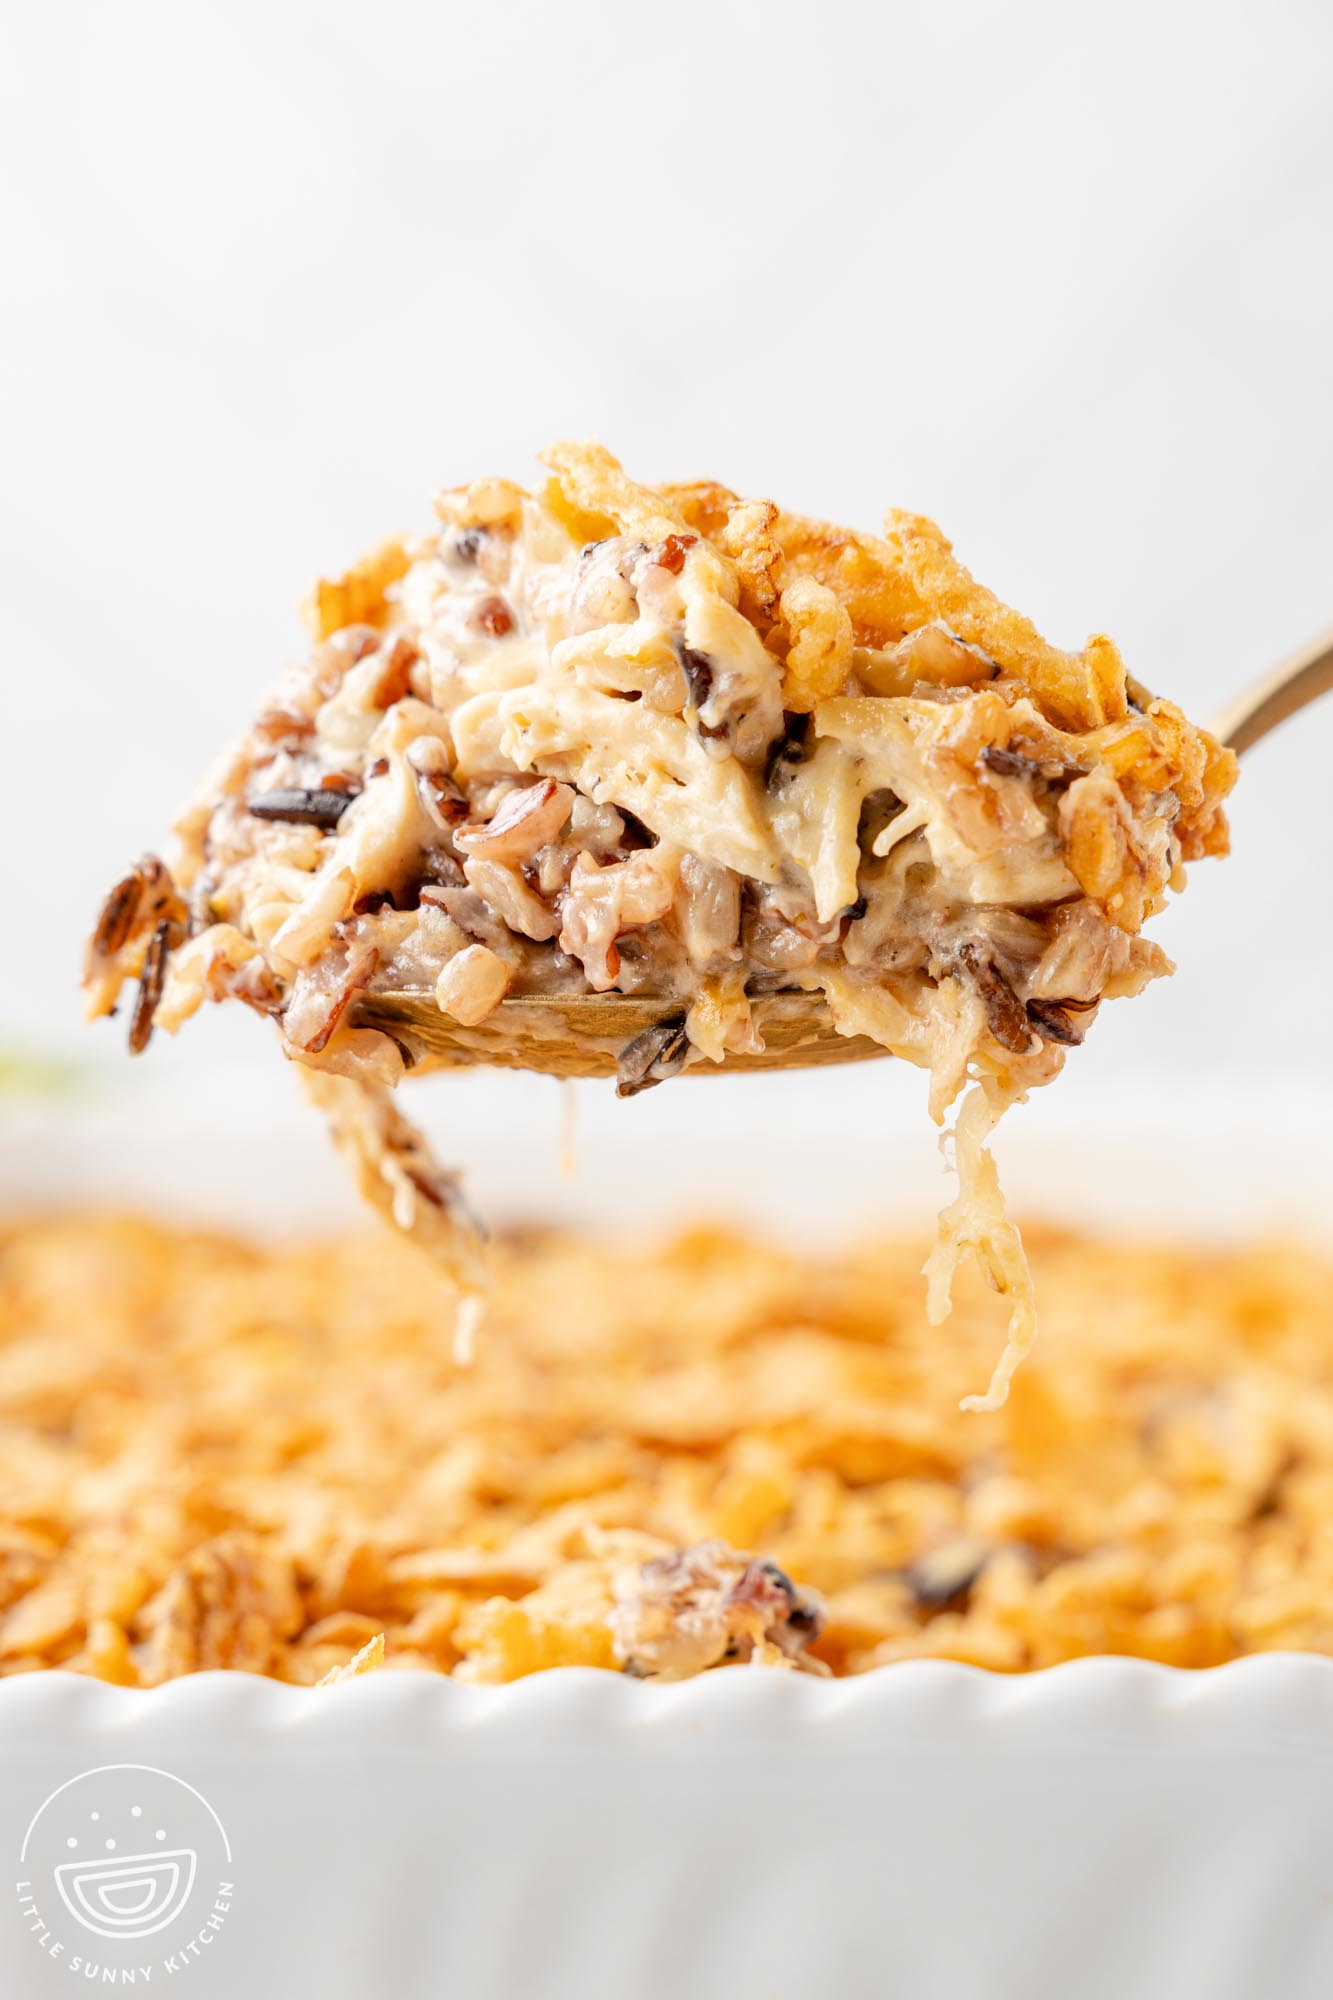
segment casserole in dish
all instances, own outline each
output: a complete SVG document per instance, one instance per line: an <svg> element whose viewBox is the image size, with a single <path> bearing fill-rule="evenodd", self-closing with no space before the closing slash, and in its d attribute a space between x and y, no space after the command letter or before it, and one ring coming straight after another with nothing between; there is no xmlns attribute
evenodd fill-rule
<svg viewBox="0 0 1333 2000"><path fill-rule="evenodd" d="M89 1983L160 1986L188 1970L195 1991L214 1992L504 1996L731 1994L742 1983L784 1997L821 1985L843 1994L1159 1996L1179 2000L1323 1993L1333 1944L1322 1856L1333 1811L1333 1672L1323 1658L1271 1654L1197 1674L1131 1660L1086 1660L1011 1678L940 1660L883 1665L848 1682L751 1669L706 1674L674 1688L568 1667L493 1689L392 1671L314 1692L243 1675L193 1674L150 1690L107 1687L63 1671L14 1675L0 1689L0 1769L14 1887L0 1921L6 1993L45 1995L74 1973ZM1317 1146L1318 1108L1193 1106L1166 1131L1157 1112L1070 1101L1068 1117L1098 1134L1096 1161L1054 1122L1016 1134L1014 1178L1022 1202L1035 1184L1084 1213L1099 1172L1108 1224L1143 1228L1169 1203L1175 1232L1297 1222L1316 1230L1329 1195ZM189 1199L233 1223L298 1226L341 1219L314 1135L271 1114L261 1149L244 1098L174 1108L136 1092L137 1129L114 1106L11 1117L5 1151L5 1205L105 1202L98 1131L118 1133L117 1202L179 1212L180 1162L206 1136L207 1165ZM702 1179L683 1113L647 1113L657 1227L705 1207L787 1232L829 1221L786 1184L765 1120L793 1110L790 1080L775 1099L736 1097L753 1141L744 1187ZM624 1157L608 1169L594 1102L579 1209L623 1228L643 1194ZM847 1106L824 1078L803 1104L809 1160L843 1163L841 1222L849 1183L866 1175L840 1139ZM910 1149L876 1171L873 1200L925 1218L931 1192ZM531 1216L532 1193L502 1145L481 1179L497 1211ZM478 1113L532 1111L534 1085L499 1094L490 1078Z"/></svg>

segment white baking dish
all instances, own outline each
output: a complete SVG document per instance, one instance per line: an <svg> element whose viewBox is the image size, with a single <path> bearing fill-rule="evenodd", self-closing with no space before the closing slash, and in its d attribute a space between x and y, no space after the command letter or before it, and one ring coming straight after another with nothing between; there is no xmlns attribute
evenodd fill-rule
<svg viewBox="0 0 1333 2000"><path fill-rule="evenodd" d="M23 2000L115 1984L262 2000L710 2000L749 1991L771 2000L883 2000L1324 2000L1333 1987L1333 1661L1271 1656L1200 1674L1098 1659L1011 1681L943 1663L903 1664L842 1684L736 1669L670 1688L568 1669L495 1690L391 1673L316 1692L210 1673L137 1694L52 1672L0 1682L0 1833L11 1885L0 1898L0 1997ZM748 1138L743 1177L711 1146L713 1184L699 1178L699 1084L623 1108L592 1100L585 1181L564 1189L555 1177L552 1098L533 1085L465 1083L453 1099L483 1199L498 1213L561 1209L628 1223L719 1203L777 1223L822 1228L879 1198L918 1214L940 1190L910 1085L859 1078L779 1097L743 1081L708 1099L710 1127ZM1333 1208L1321 1106L1208 1099L1172 1110L1090 1103L1075 1092L1017 1120L1000 1148L1021 1201L1085 1219L1226 1230L1296 1219L1318 1230ZM109 1196L273 1224L350 1214L311 1127L229 1087L184 1102L156 1092L12 1112L0 1154L0 1205ZM894 1146L856 1154L868 1087L884 1090ZM793 1197L778 1140L794 1115L816 1205Z"/></svg>
<svg viewBox="0 0 1333 2000"><path fill-rule="evenodd" d="M849 1683L819 1683L767 1671L726 1671L668 1688L568 1668L492 1691L390 1673L318 1692L210 1673L140 1695L50 1673L5 1683L0 1707L0 1828L13 1884L26 1883L50 1934L44 1948L16 1886L0 1902L2 1992L21 2000L79 1990L74 1962L139 1970L139 1984L257 2000L442 2000L727 2000L746 1992L774 2000L993 2000L1327 2000L1333 1961L1333 1662L1275 1657L1191 1675L1128 1661L1085 1661L1015 1681L938 1663L896 1665ZM41 1816L59 1844L100 1799L105 1826L139 1796L199 1858L194 1897L158 1935L106 1941L72 1918L51 1883L50 1849L18 1859L28 1823L52 1792L84 1772ZM175 1781L201 1793L226 1831L227 1853L213 1821ZM212 1913L221 1926L188 1956Z"/></svg>

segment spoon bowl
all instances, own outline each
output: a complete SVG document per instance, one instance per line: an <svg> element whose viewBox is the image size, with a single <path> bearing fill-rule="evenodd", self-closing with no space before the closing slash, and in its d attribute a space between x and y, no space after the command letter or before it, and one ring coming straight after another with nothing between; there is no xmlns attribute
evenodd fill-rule
<svg viewBox="0 0 1333 2000"><path fill-rule="evenodd" d="M364 993L353 1005L354 1024L381 1029L395 1038L416 1071L479 1065L535 1070L563 1078L617 1076L622 1054L638 1036L684 1019L679 1001L614 993L524 997L503 1000L478 1027L463 1027L441 1012L429 987L386 994ZM720 1064L695 1057L682 1072L694 1075L807 1068L882 1057L888 1052L865 1036L842 1036L833 1025L821 994L792 991L754 998L752 1014L765 1046L760 1054L728 1054ZM1333 689L1333 632L1328 632L1243 692L1214 719L1213 732L1224 745L1242 753L1305 705ZM1131 683L1135 698L1146 704L1153 696Z"/></svg>
<svg viewBox="0 0 1333 2000"><path fill-rule="evenodd" d="M414 1073L480 1064L538 1071L559 1077L615 1077L625 1048L648 1030L684 1019L680 1002L663 998L609 994L522 997L504 1000L477 1027L464 1027L441 1012L429 987L390 994L363 993L354 1007L354 1024L387 1032L410 1057ZM765 1044L761 1053L727 1055L720 1065L696 1058L682 1074L772 1070L832 1065L884 1056L887 1051L867 1037L837 1034L819 993L785 992L752 999L752 1015Z"/></svg>

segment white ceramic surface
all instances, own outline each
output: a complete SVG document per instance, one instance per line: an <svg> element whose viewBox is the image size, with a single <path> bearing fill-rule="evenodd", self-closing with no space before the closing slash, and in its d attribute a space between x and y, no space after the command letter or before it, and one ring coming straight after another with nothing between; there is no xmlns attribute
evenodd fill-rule
<svg viewBox="0 0 1333 2000"><path fill-rule="evenodd" d="M689 1078L623 1103L605 1083L572 1084L575 1174L560 1174L561 1086L547 1078L484 1071L430 1079L405 1089L402 1107L424 1125L445 1161L462 1166L473 1202L491 1222L555 1220L581 1227L650 1233L682 1220L726 1218L827 1243L862 1229L924 1225L953 1192L937 1134L926 1114L926 1079L918 1069L888 1061L784 1077L777 1092L761 1077ZM246 1065L208 1068L214 1014L204 1014L192 1051L201 1069L183 1093L175 1067L157 1064L157 1044L142 1063L113 1058L66 1095L0 1102L0 1213L94 1200L272 1232L365 1226L365 1214L270 1035L253 1022ZM1088 1056L1005 1118L993 1146L1015 1213L1074 1223L1211 1237L1295 1230L1327 1242L1333 1230L1333 1093L1241 1079L1226 1087L1144 1088L1090 1042ZM1112 1009L1097 1031L1116 1027Z"/></svg>
<svg viewBox="0 0 1333 2000"><path fill-rule="evenodd" d="M38 2000L102 1986L105 1970L135 1969L137 1985L229 2000L729 2000L750 1993L780 2000L1325 2000L1333 1980L1333 1662L1276 1657L1192 1675L1130 1662L1090 1661L1011 1681L943 1664L907 1664L841 1685L735 1670L669 1689L568 1669L492 1691L397 1673L315 1693L232 1676L203 1675L143 1696L54 1675L24 1677L0 1689L0 1839L11 1883L0 1895L0 1962L5 2000ZM148 1938L103 1940L68 1912L36 1847L113 1825L133 1797L199 1850L195 1891L175 1921ZM61 1785L25 1858L18 1857L31 1817ZM191 1787L184 1819L169 1806L178 1779ZM189 1954L220 1901L219 1927Z"/></svg>

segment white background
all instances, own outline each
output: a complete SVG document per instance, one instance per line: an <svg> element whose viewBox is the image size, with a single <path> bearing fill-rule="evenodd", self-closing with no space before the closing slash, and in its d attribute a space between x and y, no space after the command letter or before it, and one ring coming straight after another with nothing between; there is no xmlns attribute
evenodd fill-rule
<svg viewBox="0 0 1333 2000"><path fill-rule="evenodd" d="M1317 0L1254 4L839 4L501 5L56 0L11 11L0 81L3 313L4 774L0 794L6 921L3 1042L122 1062L118 1026L81 1029L75 990L80 940L105 885L146 845L300 639L294 606L306 586L391 530L427 522L432 488L492 470L527 476L533 450L555 435L600 435L643 477L705 476L866 525L890 502L934 513L974 570L1068 644L1109 629L1142 679L1201 714L1333 618L1333 9ZM1303 1088L1333 986L1329 883L1333 702L1255 752L1234 807L1235 858L1204 866L1157 932L1182 967L1176 980L1106 1015L1055 1095L1164 1090L1167 1101ZM186 1096L211 1075L269 1073L256 1023L213 1016L142 1064ZM649 1128L668 1092L617 1115Z"/></svg>

